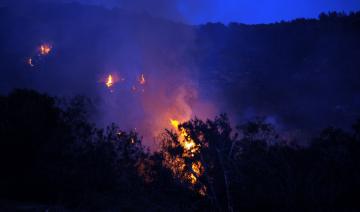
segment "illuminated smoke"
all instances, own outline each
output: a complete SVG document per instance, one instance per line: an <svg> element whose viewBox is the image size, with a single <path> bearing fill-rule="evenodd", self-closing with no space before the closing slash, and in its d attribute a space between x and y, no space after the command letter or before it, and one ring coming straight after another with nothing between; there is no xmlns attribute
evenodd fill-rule
<svg viewBox="0 0 360 212"><path fill-rule="evenodd" d="M21 16L30 20L25 24L39 30L35 32L30 30L21 37L28 37L32 39L16 40L17 44L28 50L23 52L22 59L27 68L33 67L40 71L17 82L25 87L34 89L48 93L52 95L71 96L78 94L88 96L95 101L95 111L91 113L91 120L99 127L104 127L111 123L116 123L122 130L132 130L136 128L138 133L143 136L143 142L153 149L157 148L156 137L166 128L170 128L169 119L176 119L183 123L195 116L202 118L212 117L215 107L203 98L198 82L197 67L189 53L195 42L195 36L194 28L181 24L143 14L128 14L118 10L109 10L98 7L78 6L71 4L61 7L44 4L43 8L38 4L34 4L24 1L25 7L21 7ZM47 19L47 15L35 15L46 9L46 14L54 13L66 16L75 7L76 11L73 15L70 22L61 15L54 17L58 19ZM6 88L12 86L4 80ZM64 22L67 27L62 27Z"/></svg>

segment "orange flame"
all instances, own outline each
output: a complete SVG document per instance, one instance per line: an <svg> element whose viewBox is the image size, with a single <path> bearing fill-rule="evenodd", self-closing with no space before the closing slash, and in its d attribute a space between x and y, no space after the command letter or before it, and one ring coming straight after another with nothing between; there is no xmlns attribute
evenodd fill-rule
<svg viewBox="0 0 360 212"><path fill-rule="evenodd" d="M106 83L105 83L108 88L112 87L114 84L114 82L113 77L110 73L107 78L107 79Z"/></svg>
<svg viewBox="0 0 360 212"><path fill-rule="evenodd" d="M40 55L46 56L47 55L51 52L52 48L53 47L49 44L45 43L45 44L40 45L39 50Z"/></svg>
<svg viewBox="0 0 360 212"><path fill-rule="evenodd" d="M145 74L141 74L139 78L139 80L138 80L141 85L144 85L146 82L144 75Z"/></svg>
<svg viewBox="0 0 360 212"><path fill-rule="evenodd" d="M180 121L175 119L170 119L170 124L178 131L180 135L179 136L180 144L185 151L182 156L175 159L175 161L170 162L172 169L174 173L180 172L184 172L185 162L184 163L184 158L193 158L195 155L195 153L198 153L200 148L190 137L184 128L180 127ZM198 183L198 179L203 173L203 167L200 161L194 161L191 166L192 172L188 172L184 174L185 178L190 184L194 185ZM202 195L206 195L206 188L204 185L198 192Z"/></svg>
<svg viewBox="0 0 360 212"><path fill-rule="evenodd" d="M196 145L194 141L190 138L189 137L187 133L184 128L180 128L179 130L180 121L179 121L175 119L170 119L170 123L175 129L179 131L180 135L180 140L182 140L182 144L183 148L191 152L196 152Z"/></svg>
<svg viewBox="0 0 360 212"><path fill-rule="evenodd" d="M178 129L178 127L180 123L179 121L174 119L170 119L170 124L176 129Z"/></svg>
<svg viewBox="0 0 360 212"><path fill-rule="evenodd" d="M192 164L192 170L197 174L195 175L200 176L202 173L202 164L198 161L193 163Z"/></svg>

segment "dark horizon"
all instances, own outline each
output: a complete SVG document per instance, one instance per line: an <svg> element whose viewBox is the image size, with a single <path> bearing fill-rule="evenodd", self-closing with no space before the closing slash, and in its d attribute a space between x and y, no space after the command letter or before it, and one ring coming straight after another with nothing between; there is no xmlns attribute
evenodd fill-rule
<svg viewBox="0 0 360 212"><path fill-rule="evenodd" d="M1 0L0 5L14 4L24 4L22 3L32 4L37 1L40 2L67 3L76 2L88 5L96 5L105 7L110 9L115 8L123 9L130 12L141 13L146 13L155 16L175 21L179 21L193 25L199 25L208 23L208 22L228 24L232 22L248 24L266 24L284 21L289 21L300 18L312 19L317 18L320 13L336 12L345 13L355 12L360 10L360 3L356 0L335 0L330 2L321 0L311 1L310 0L300 1L281 0L256 2L247 0L243 1L229 0L223 1L217 0L205 1L203 0L195 2L187 0L186 1L172 0L168 1L156 0L150 4L145 0L134 0L136 1L125 0L38 0L30 2L22 0L11 1L7 0Z"/></svg>

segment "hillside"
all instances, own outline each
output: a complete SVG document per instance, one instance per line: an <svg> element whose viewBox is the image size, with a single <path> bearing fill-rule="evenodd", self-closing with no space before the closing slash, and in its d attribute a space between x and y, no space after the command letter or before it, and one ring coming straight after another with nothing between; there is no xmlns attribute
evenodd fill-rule
<svg viewBox="0 0 360 212"><path fill-rule="evenodd" d="M199 26L186 25L151 17L145 14L130 14L118 9L109 10L96 6L86 6L79 4L32 4L25 7L17 6L0 8L0 27L2 31L0 38L1 75L0 84L1 92L6 93L14 88L23 87L63 95L83 94L97 98L100 94L96 83L104 72L116 69L125 70L124 76L128 78L145 70L162 84L166 81L162 87L170 87L182 80L185 84L189 81L197 85L201 97L214 104L218 112L225 112L231 114L237 122L258 116L266 116L281 129L316 130L330 124L343 127L354 121L360 114L360 72L360 62L358 58L360 54L360 13L344 14L332 13L319 15L319 19L301 19L264 25L248 25L233 23L227 26L220 23L210 23ZM51 42L54 46L54 52L47 61L39 60L38 72L29 71L25 64L26 58L34 52L34 48L41 42Z"/></svg>

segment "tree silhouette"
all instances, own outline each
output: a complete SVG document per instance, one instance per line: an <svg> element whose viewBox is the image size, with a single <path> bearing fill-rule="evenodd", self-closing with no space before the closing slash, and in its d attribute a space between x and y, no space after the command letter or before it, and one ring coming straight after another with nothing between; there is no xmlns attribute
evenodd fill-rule
<svg viewBox="0 0 360 212"><path fill-rule="evenodd" d="M0 164L2 171L0 178L0 201L7 199L23 202L37 202L77 210L173 210L190 211L205 210L228 211L256 211L260 210L281 211L309 211L339 210L356 211L359 207L357 199L360 189L360 154L359 121L355 122L352 131L331 127L325 129L306 146L290 145L276 129L263 118L258 118L242 124L234 130L225 114L210 120L203 121L196 118L179 125L176 131L165 130L161 137L161 147L158 152L150 152L141 143L141 137L135 132L125 132L113 124L104 129L95 128L87 119L91 105L90 101L84 97L62 100L28 90L16 90L8 95L0 97Z"/></svg>
<svg viewBox="0 0 360 212"><path fill-rule="evenodd" d="M230 211L234 210L232 201L231 186L231 172L233 148L236 142L236 135L232 135L232 130L226 115L222 115L213 121L209 120L205 122L195 119L179 125L179 131L184 130L186 133L185 139L194 142L193 148L189 149L184 148L179 137L176 133L170 131L163 137L162 144L162 152L166 155L165 158L170 157L173 161L184 159L184 163L176 164L170 163L170 168L175 169L175 176L179 175L176 171L180 167L180 179L193 180L188 174L195 176L195 180L192 181L191 186L200 193L207 196L213 204L218 210L225 209Z"/></svg>

